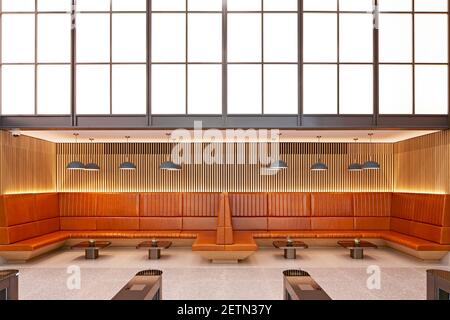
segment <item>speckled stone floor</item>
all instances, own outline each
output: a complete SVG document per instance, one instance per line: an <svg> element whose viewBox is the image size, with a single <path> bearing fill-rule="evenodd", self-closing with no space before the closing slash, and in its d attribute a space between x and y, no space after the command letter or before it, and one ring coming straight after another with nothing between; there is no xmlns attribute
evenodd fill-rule
<svg viewBox="0 0 450 320"><path fill-rule="evenodd" d="M137 271L148 269L163 269L163 299L270 299L282 299L282 270L298 268L308 271L329 295L333 299L426 299L426 268L436 268L450 270L450 266L441 262L425 262L387 248L367 251L365 260L354 260L349 257L347 251L340 248L312 248L298 252L297 260L285 260L280 251L270 248L262 248L247 260L237 265L223 265L210 263L188 248L173 248L163 252L162 260L152 261L147 259L146 252L129 248L110 248L103 250L98 260L85 260L83 252L62 249L24 264L3 264L0 268L16 268L20 270L20 299L111 299ZM369 276L368 269L371 265L380 269L380 289L368 289L367 282ZM68 273L68 268L74 266L80 270L80 288L69 290L67 282L73 274Z"/></svg>

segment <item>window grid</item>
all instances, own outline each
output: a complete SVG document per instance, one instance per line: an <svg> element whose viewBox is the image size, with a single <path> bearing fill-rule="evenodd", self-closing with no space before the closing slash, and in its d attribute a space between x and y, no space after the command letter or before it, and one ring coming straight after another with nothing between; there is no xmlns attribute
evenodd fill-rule
<svg viewBox="0 0 450 320"><path fill-rule="evenodd" d="M77 21L77 17L79 14L88 15L94 14L107 15L109 16L109 61L94 61L90 62L77 60L77 56L76 49L74 49L74 67L73 71L76 84L77 70L78 66L109 66L109 112L105 115L112 115L123 114L119 112L114 112L113 83L113 75L114 67L119 66L145 66L146 72L146 89L148 86L148 56L149 58L148 49L148 43L145 47L147 48L145 55L145 62L140 62L114 61L113 48L114 35L113 20L115 16L117 17L121 15L140 15L145 14L146 24L146 42L148 42L148 31L149 27L148 24L149 18L147 13L148 11L148 0L146 11L138 11L134 10L126 11L113 9L113 1L110 1L108 11L77 10L75 6L74 7L75 11L72 12L74 18L73 22L76 26ZM149 113L148 103L149 95L147 88L146 100L145 113L138 113L137 115L145 115ZM74 111L77 115L94 116L100 114L92 114L76 113L77 107L75 102ZM74 37L76 38L76 27L75 29L75 33ZM74 91L74 94L76 93L76 85ZM131 113L127 115L134 115L136 114ZM74 41L76 44L76 39Z"/></svg>
<svg viewBox="0 0 450 320"><path fill-rule="evenodd" d="M416 0L411 0L411 11L387 11L380 10L378 15L394 15L411 16L411 62L393 61L379 61L377 66L410 66L412 74L411 77L411 92L412 96L411 105L411 113L389 114L390 115L399 116L418 115L416 114L425 115L429 114L417 113L416 104L416 72L417 66L447 66L447 88L450 82L450 58L447 58L447 62L416 62L416 17L424 15L429 15L446 16L447 27L450 25L449 21L450 3L448 3L446 12L436 11L416 11ZM447 100L447 113L450 115L450 102ZM447 43L447 57L450 57L449 43ZM379 52L374 52L378 60L380 56ZM387 113L377 112L381 115L389 115ZM447 39L450 35L447 28ZM379 97L379 92L375 92L378 99ZM448 93L447 91L447 99L449 101ZM381 107L378 104L377 110ZM434 114L432 112L428 115ZM381 82L381 79L377 80Z"/></svg>
<svg viewBox="0 0 450 320"><path fill-rule="evenodd" d="M374 46L374 79L378 80L378 66L383 65L412 65L413 75L413 85L412 89L413 93L413 114L415 114L415 88L414 84L415 80L415 67L422 65L437 65L448 66L450 61L446 63L436 62L437 63L415 62L415 50L414 46L415 42L415 16L425 14L429 15L434 14L446 15L448 22L449 11L445 12L436 12L432 11L426 12L414 12L414 6L415 0L412 0L413 6L412 11L382 11L382 14L408 14L412 15L413 23L412 41L413 51L411 63L403 62L379 62L379 56L377 50L378 46ZM71 65L71 63L58 63L48 62L38 63L37 50L37 25L38 21L37 18L39 14L61 14L65 11L57 11L53 12L45 11L38 12L37 4L36 0L35 12L2 12L0 6L0 19L3 15L12 14L35 14L35 41L34 63L1 63L0 68L4 65L34 65L35 69L35 95L37 95L37 69L38 65ZM303 116L303 107L302 103L303 97L303 87L302 83L303 79L303 65L310 64L310 62L302 62L303 50L298 50L299 61L295 63L288 62L284 63L270 62L263 62L260 64L298 64L299 68L299 88L298 92L299 100L299 116ZM259 64L258 62L252 63L228 62L226 58L228 53L224 52L223 61L219 62L207 63L212 64L224 65L223 76L223 114L227 113L227 107L226 103L227 99L227 74L225 66L233 64ZM264 13L292 13L292 11L226 11L226 4L223 11L189 11L189 13L201 13L205 14L212 13L222 13L224 21L222 25L226 26L226 17L228 13L261 13L262 17L262 22ZM151 62L151 44L148 45L147 62L149 73L147 78L149 91L147 97L148 101L151 94L151 64L165 64L157 62ZM299 8L298 12L299 22L299 32L301 29L301 24L304 12L313 13L324 13L324 11L303 11L302 6L303 1L299 0ZM374 81L374 115L377 115L379 106L377 101L379 97L378 92L378 81ZM151 20L151 13L174 13L183 11L152 11L150 7L147 11L147 20ZM341 11L325 11L328 13L334 13L338 14L338 22L339 20L339 13L368 13L364 11ZM336 65L355 64L365 64L358 62L356 63L342 62L338 60ZM302 39L303 35L301 31L298 35L299 43L299 48L302 48ZM116 13L143 13L140 11L116 11ZM37 114L37 96L35 98L34 114ZM222 42L226 45L226 27L222 32L225 36ZM186 69L188 64L205 64L201 62L190 62L186 61ZM96 11L80 11L80 13L100 13ZM151 106L147 110L147 115L151 115ZM378 42L378 35L374 39L374 44ZM119 64L142 64L140 63L125 63L116 63ZM109 62L110 70L112 70L112 61ZM186 114L188 110L187 107L187 97L186 100ZM91 63L75 63L78 65ZM148 34L151 27L147 27ZM334 63L320 63L324 65ZM339 85L339 72L338 74L338 87ZM338 36L339 34L339 22L338 23ZM151 5L151 0L147 2ZM187 10L183 12L187 15ZM1 81L1 71L0 73L0 83ZM262 76L262 86L264 80ZM75 97L72 97L73 101L75 101ZM186 38L187 36L187 27L186 29ZM0 105L0 114L1 112L1 103ZM262 30L262 38L263 36L263 28ZM186 80L188 76L186 72ZM110 20L111 25L113 20ZM377 29L374 33L377 34ZM110 33L111 38L113 33ZM112 76L109 80L112 81ZM186 56L188 54L186 49ZM112 105L110 111L112 111Z"/></svg>
<svg viewBox="0 0 450 320"><path fill-rule="evenodd" d="M0 97L1 94L3 66L32 66L34 70L34 104L32 113L26 115L38 115L38 83L39 79L38 74L38 70L40 66L71 66L71 62L40 62L38 53L39 47L38 40L38 26L40 17L47 15L57 15L68 14L71 12L63 11L46 11L38 9L38 0L34 0L34 11L7 11L3 12L2 7L2 1L0 1L0 21L3 21L3 16L17 16L21 15L28 16L33 16L34 18L34 58L32 62L3 62L2 49L1 51L2 44L0 40ZM2 102L0 98L0 114L3 114ZM3 24L0 23L0 34L2 31ZM73 86L71 82L69 86ZM17 114L9 114L13 116Z"/></svg>

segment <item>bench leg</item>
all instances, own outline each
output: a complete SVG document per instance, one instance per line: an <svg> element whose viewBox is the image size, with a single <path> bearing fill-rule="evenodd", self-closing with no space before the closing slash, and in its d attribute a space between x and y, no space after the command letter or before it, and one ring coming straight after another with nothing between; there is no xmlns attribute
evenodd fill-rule
<svg viewBox="0 0 450 320"><path fill-rule="evenodd" d="M99 250L96 248L87 248L85 251L85 259L89 259L89 260L93 259L97 259L99 255Z"/></svg>
<svg viewBox="0 0 450 320"><path fill-rule="evenodd" d="M161 250L159 249L155 249L153 250L149 250L149 259L152 260L156 260L160 259L161 255Z"/></svg>
<svg viewBox="0 0 450 320"><path fill-rule="evenodd" d="M284 249L284 255L285 259L296 259L296 249L292 248L292 249L290 248L288 249Z"/></svg>
<svg viewBox="0 0 450 320"><path fill-rule="evenodd" d="M351 258L356 259L363 259L364 257L363 249L361 248L353 248L351 249L350 250L350 254Z"/></svg>

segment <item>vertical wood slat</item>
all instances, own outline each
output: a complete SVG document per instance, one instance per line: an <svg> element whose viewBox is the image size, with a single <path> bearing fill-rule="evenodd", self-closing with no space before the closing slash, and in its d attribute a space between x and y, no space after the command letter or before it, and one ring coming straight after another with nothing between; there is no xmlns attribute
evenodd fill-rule
<svg viewBox="0 0 450 320"><path fill-rule="evenodd" d="M57 144L57 169L58 179L57 190L61 192L212 192L331 192L393 191L394 144L359 144L355 150L355 145L347 143L280 143L281 159L288 161L289 168L273 176L260 175L262 164L238 164L239 157L238 152L239 144L233 144L229 151L234 150L234 164L197 164L183 165L182 172L164 172L159 169L159 164L167 159L167 155L171 149L171 145L166 143L133 143L129 145L113 143L91 144ZM380 162L382 169L378 172L351 173L346 168L356 158L360 163L368 160L371 154L375 154L375 159ZM67 163L73 160L88 162L91 158L101 166L101 172L72 172L65 169ZM118 169L130 148L130 160L136 163L138 169L134 172L123 172ZM312 172L308 169L318 158L317 152L321 152L321 159L329 165L329 172ZM259 159L252 151L258 144L245 143L245 159ZM190 145L192 151L197 150L197 156L208 146L199 144L197 149ZM224 143L215 145L222 150L225 160L227 153Z"/></svg>
<svg viewBox="0 0 450 320"><path fill-rule="evenodd" d="M7 131L0 131L0 177L1 182L0 193L5 194L28 193L34 193L55 192L57 179L56 176L56 144L24 136L16 137L12 137Z"/></svg>
<svg viewBox="0 0 450 320"><path fill-rule="evenodd" d="M395 145L395 149L394 170L395 174L394 181L394 192L401 192L434 193L450 194L450 130L448 130L400 142Z"/></svg>

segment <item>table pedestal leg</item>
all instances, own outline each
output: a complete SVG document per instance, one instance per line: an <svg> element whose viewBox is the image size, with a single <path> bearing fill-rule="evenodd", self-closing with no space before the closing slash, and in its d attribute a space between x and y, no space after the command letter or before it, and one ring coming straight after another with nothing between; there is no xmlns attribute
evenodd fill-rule
<svg viewBox="0 0 450 320"><path fill-rule="evenodd" d="M290 248L288 249L284 249L284 255L285 259L296 259L296 249L294 248Z"/></svg>
<svg viewBox="0 0 450 320"><path fill-rule="evenodd" d="M99 251L98 248L86 248L85 251L85 259L97 259L99 255Z"/></svg>
<svg viewBox="0 0 450 320"><path fill-rule="evenodd" d="M161 250L159 249L151 249L153 250L149 250L149 259L154 260L160 259L161 255Z"/></svg>
<svg viewBox="0 0 450 320"><path fill-rule="evenodd" d="M363 248L351 248L350 250L350 254L351 258L356 259L363 259L364 255L363 250Z"/></svg>

